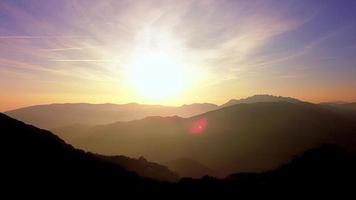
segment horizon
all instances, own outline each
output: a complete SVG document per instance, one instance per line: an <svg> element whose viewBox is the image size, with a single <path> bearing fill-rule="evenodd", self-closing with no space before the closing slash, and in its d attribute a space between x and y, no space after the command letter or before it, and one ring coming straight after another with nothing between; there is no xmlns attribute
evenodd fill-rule
<svg viewBox="0 0 356 200"><path fill-rule="evenodd" d="M134 104L152 106L158 106L177 107L181 107L186 105L201 104L210 104L218 106L222 106L223 105L231 100L239 100L261 95L264 95L276 97L286 97L295 99L306 102L315 104L330 103L355 103L356 101L356 100L352 101L324 101L318 102L306 101L306 100L293 97L283 96L279 95L261 94L254 94L254 95L238 98L232 98L225 101L221 103L203 102L194 102L181 104L177 105L163 104L147 104L136 102L127 102L119 103L121 102L116 103L110 102L56 102L39 104L27 105L8 109L2 110L0 112L6 112L23 108L35 106L53 105L70 104L80 104L101 105L110 104L117 105L121 105Z"/></svg>

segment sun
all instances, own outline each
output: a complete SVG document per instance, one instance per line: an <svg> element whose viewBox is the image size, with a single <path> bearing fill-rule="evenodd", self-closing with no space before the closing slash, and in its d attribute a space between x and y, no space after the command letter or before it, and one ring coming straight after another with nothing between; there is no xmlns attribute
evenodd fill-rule
<svg viewBox="0 0 356 200"><path fill-rule="evenodd" d="M145 97L152 99L162 99L166 98L171 97L178 94L182 90L183 86L184 75L178 64L176 63L170 58L162 53L153 52L146 55L143 55L137 58L137 61L131 66L130 75L130 81L135 90Z"/></svg>
<svg viewBox="0 0 356 200"><path fill-rule="evenodd" d="M140 44L132 58L130 63L128 76L130 84L137 93L146 98L152 100L161 100L177 96L187 84L186 78L187 76L184 64L179 59L177 44L171 37L167 37L166 35L149 33L148 36L146 34L144 40L139 42Z"/></svg>

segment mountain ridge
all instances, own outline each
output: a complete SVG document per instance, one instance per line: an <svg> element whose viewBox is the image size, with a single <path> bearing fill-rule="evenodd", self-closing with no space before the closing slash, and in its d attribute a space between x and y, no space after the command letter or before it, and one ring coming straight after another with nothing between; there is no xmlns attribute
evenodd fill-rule
<svg viewBox="0 0 356 200"><path fill-rule="evenodd" d="M198 103L186 104L179 106L150 105L134 103L120 104L105 103L101 104L79 103L58 103L39 105L30 106L7 111L5 113L10 116L17 119L41 128L50 129L54 129L69 126L74 124L91 125L109 124L118 121L129 121L141 119L150 116L163 116L163 117L176 115L185 118L187 118L224 107L238 103L252 103L266 101L290 100L292 98L284 97L278 97L270 95L256 95L240 100L233 99L226 103L220 106L209 103Z"/></svg>
<svg viewBox="0 0 356 200"><path fill-rule="evenodd" d="M188 118L183 118L157 117L127 122L119 122L106 125L96 126L89 130L82 133L82 137L71 141L71 143L90 150L111 155L120 153L132 157L143 156L155 162L161 163L182 157L190 157L194 160L220 172L229 173L233 170L242 171L259 171L274 168L291 156L300 153L305 149L310 148L329 141L346 145L351 148L356 143L353 134L356 129L356 118L351 118L317 104L305 103L275 102L263 102L248 104L239 104L222 108ZM190 132L190 128L203 119L207 122L206 130L197 134ZM108 145L115 142L116 146Z"/></svg>
<svg viewBox="0 0 356 200"><path fill-rule="evenodd" d="M265 94L258 94L244 98L238 99L232 99L225 103L219 106L220 107L226 107L237 104L244 103L250 103L267 102L273 102L284 101L294 103L301 103L302 101L298 99L292 98L291 97L277 96Z"/></svg>
<svg viewBox="0 0 356 200"><path fill-rule="evenodd" d="M62 166L59 162L63 159L65 169L71 174L71 168L65 165L71 163L74 158L78 157L79 161L74 161L77 162L87 159L94 163L107 163L104 165L112 165L112 167L122 171L122 173L132 174L132 178L138 175L142 177L165 181L175 182L179 180L179 176L171 171L166 167L161 165L143 160L131 158L124 156L117 156L114 158L107 156L96 154L78 149L75 148L54 134L46 130L40 129L9 117L4 114L0 113L0 125L4 132L2 133L3 138L6 143L3 143L2 148L6 148L11 151L18 152L27 155L23 160L36 161L45 165L42 167L38 166L29 169L34 171L41 170L47 171L43 167L47 166L55 168L54 163L58 164L58 166ZM152 174L147 173L144 169L149 168ZM82 165L79 163L74 164L74 171L77 166ZM20 161L14 160L15 164ZM53 158L48 155L52 154ZM17 146L9 146L12 144Z"/></svg>

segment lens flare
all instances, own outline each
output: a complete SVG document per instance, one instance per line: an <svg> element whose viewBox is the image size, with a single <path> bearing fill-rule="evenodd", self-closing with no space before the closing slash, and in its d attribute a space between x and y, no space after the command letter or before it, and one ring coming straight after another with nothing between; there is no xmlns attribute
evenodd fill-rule
<svg viewBox="0 0 356 200"><path fill-rule="evenodd" d="M192 126L190 127L189 132L192 134L197 135L202 134L205 130L208 124L208 122L206 118L202 118L194 122Z"/></svg>

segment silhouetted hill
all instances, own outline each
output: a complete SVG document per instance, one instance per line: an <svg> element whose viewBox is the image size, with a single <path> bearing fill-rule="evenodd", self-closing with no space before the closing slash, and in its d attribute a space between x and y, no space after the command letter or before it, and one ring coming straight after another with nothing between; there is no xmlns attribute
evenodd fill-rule
<svg viewBox="0 0 356 200"><path fill-rule="evenodd" d="M142 156L155 162L162 163L184 157L188 157L224 175L234 172L253 171L260 171L272 169L289 160L292 156L300 153L309 148L315 147L323 143L335 143L350 149L354 149L356 145L356 118L349 117L319 105L304 103L293 103L281 101L279 102L271 102L244 104L239 104L212 111L186 119L177 117L154 117L128 122L120 122L107 125L96 126L79 134L82 136L69 141L76 146L95 152L112 155L119 154L134 157Z"/></svg>
<svg viewBox="0 0 356 200"><path fill-rule="evenodd" d="M354 199L356 196L354 192L354 181L356 177L356 154L348 152L333 144L326 144L314 149L308 150L301 155L296 157L286 164L274 170L258 173L243 173L231 174L225 179L218 179L210 177L206 177L199 179L183 178L180 182L181 187L186 192L196 192L204 194L211 197L229 197L233 196L251 199L339 199Z"/></svg>
<svg viewBox="0 0 356 200"><path fill-rule="evenodd" d="M160 183L147 178L141 178L134 173L128 171L136 171L140 175L163 180L177 181L179 177L170 171L165 167L145 161L133 159L121 156L112 158L88 153L74 148L46 130L42 130L19 121L10 118L3 114L0 114L1 142L1 147L3 154L1 168L1 178L6 187L23 189L35 187L44 189L54 190L59 187L63 188L63 192L71 190L90 193L90 189L98 190L102 189L109 190L115 188L115 191L125 193L131 191L144 191L149 192L152 188L161 189ZM154 173L149 173L148 169Z"/></svg>
<svg viewBox="0 0 356 200"><path fill-rule="evenodd" d="M209 111L217 108L217 105L204 103L202 104L197 104L185 105L178 107L154 105L146 105L133 103L127 104L96 104L75 103L71 104L56 104L32 106L9 111L4 113L14 118L36 126L41 128L52 129L70 126L74 124L91 125L95 125L112 123L118 121L127 121L139 119L149 116L172 116L177 115L183 117L189 117Z"/></svg>
<svg viewBox="0 0 356 200"><path fill-rule="evenodd" d="M191 159L187 158L180 158L178 159L169 161L163 164L168 167L173 171L177 172L181 177L201 178L207 175L216 176L218 177L219 175L217 172Z"/></svg>
<svg viewBox="0 0 356 200"><path fill-rule="evenodd" d="M221 107L226 107L237 104L243 103L247 103L247 104L251 103L266 102L277 102L282 101L294 103L299 103L303 102L301 101L300 100L288 97L276 96L264 94L260 94L262 95L254 95L246 98L240 99L232 99L230 100L226 103L220 106Z"/></svg>
<svg viewBox="0 0 356 200"><path fill-rule="evenodd" d="M168 167L160 165L159 164L147 161L144 157L140 157L139 159L135 159L129 158L125 156L106 156L98 155L98 157L102 158L102 159L116 164L125 169L129 171L132 171L140 175L138 176L151 178L156 180L165 181L175 182L179 181L180 178L178 174L173 172L168 169Z"/></svg>

